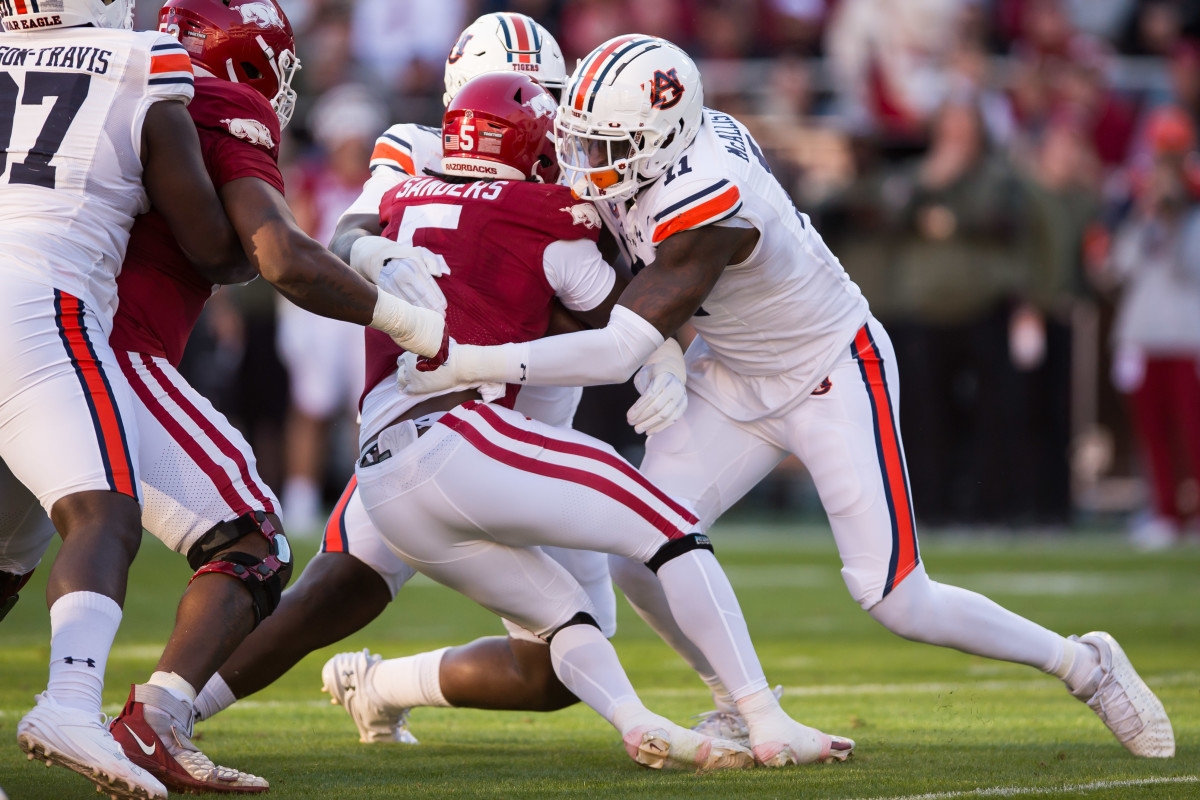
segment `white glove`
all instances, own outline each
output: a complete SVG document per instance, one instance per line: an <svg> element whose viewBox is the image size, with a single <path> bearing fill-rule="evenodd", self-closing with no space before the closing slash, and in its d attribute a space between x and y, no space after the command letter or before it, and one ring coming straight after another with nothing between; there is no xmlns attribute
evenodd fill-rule
<svg viewBox="0 0 1200 800"><path fill-rule="evenodd" d="M447 345L445 320L440 312L415 306L380 289L370 326L390 335L395 342L408 351L431 358L445 358L444 349Z"/></svg>
<svg viewBox="0 0 1200 800"><path fill-rule="evenodd" d="M442 255L422 247L406 246L381 236L363 236L354 241L350 254L350 266L359 274L382 289L413 304L444 313L448 304L435 279L451 273Z"/></svg>
<svg viewBox="0 0 1200 800"><path fill-rule="evenodd" d="M504 383L502 378L508 363L508 346L483 346L461 345L451 339L446 359L439 367L430 369L413 351L403 354L397 361L397 382L400 388L410 395L418 395L443 393L459 386L476 386L488 383Z"/></svg>
<svg viewBox="0 0 1200 800"><path fill-rule="evenodd" d="M686 380L686 369L681 348L675 339L669 337L650 357L634 376L634 384L642 396L627 412L627 420L637 433L653 434L664 430L681 417L687 407Z"/></svg>

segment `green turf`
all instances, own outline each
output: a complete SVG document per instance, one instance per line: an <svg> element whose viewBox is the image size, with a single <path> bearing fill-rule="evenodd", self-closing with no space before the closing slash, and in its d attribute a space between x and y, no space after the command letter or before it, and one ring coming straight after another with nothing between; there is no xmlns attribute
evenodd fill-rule
<svg viewBox="0 0 1200 800"><path fill-rule="evenodd" d="M200 745L216 760L267 776L275 798L532 798L552 797L704 798L908 798L975 797L1200 798L1200 547L1159 554L1134 553L1115 534L1075 533L1052 538L924 536L922 553L933 577L983 592L1008 607L1065 634L1103 628L1116 635L1172 715L1179 751L1174 760L1140 760L1125 752L1087 708L1069 697L1058 682L1029 669L902 641L880 628L851 601L840 580L833 543L822 526L728 523L713 531L719 554L736 586L770 680L784 685L783 706L799 720L856 738L859 750L849 764L704 775L650 772L629 762L614 731L589 710L578 707L546 715L422 708L410 720L421 746L360 745L349 717L319 694L319 667L334 651L367 647L387 655L402 655L498 632L498 622L461 598L420 578L408 587L385 616L338 647L315 653L270 689L201 726ZM88 782L68 771L26 762L15 744L15 725L45 681L49 622L41 598L47 570L42 568L0 630L0 781L12 800L96 797ZM188 570L179 558L148 538L134 570L126 615L108 667L107 712L115 713L133 681L146 679L167 632ZM710 706L704 687L622 603L616 647L647 705L681 722Z"/></svg>

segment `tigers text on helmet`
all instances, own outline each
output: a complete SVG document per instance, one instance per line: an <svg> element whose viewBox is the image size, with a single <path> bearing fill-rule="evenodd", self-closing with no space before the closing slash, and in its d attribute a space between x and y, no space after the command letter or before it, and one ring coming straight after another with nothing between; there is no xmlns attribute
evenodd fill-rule
<svg viewBox="0 0 1200 800"><path fill-rule="evenodd" d="M282 128L286 126L294 111L297 95L291 84L294 75L301 65L295 54L294 36L289 22L275 0L166 0L159 14L159 30L177 36L194 61L216 77L251 86L270 101Z"/></svg>
<svg viewBox="0 0 1200 800"><path fill-rule="evenodd" d="M115 29L132 29L135 0L0 0L0 17L5 31L16 32L42 30L55 30L73 26L92 25L102 28Z"/></svg>
<svg viewBox="0 0 1200 800"><path fill-rule="evenodd" d="M469 80L449 104L443 119L443 149L442 170L446 175L480 179L535 180L546 183L557 183L559 172L554 150L553 133L556 104L551 94L530 76L520 73L488 73Z"/></svg>
<svg viewBox="0 0 1200 800"><path fill-rule="evenodd" d="M630 197L644 186L661 177L692 142L703 120L703 93L698 68L686 53L665 39L633 33L608 40L582 59L568 80L556 119L558 157L569 184L580 198L614 200Z"/></svg>
<svg viewBox="0 0 1200 800"><path fill-rule="evenodd" d="M529 75L555 93L562 88L566 78L565 62L558 44L546 29L524 14L505 12L485 14L464 29L448 56L444 71L445 91L443 100L446 107L466 82L478 75L490 72L517 72Z"/></svg>

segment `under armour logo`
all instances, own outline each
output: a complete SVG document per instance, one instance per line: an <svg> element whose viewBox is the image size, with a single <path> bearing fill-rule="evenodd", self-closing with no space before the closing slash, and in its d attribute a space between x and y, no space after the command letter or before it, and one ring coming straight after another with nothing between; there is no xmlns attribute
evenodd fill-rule
<svg viewBox="0 0 1200 800"><path fill-rule="evenodd" d="M355 674L353 670L343 670L343 688L347 691L352 691L356 688L352 680Z"/></svg>
<svg viewBox="0 0 1200 800"><path fill-rule="evenodd" d="M91 658L84 659L69 657L64 657L63 660L66 664L71 665L75 663L85 663L90 668L95 668L96 664L95 660Z"/></svg>
<svg viewBox="0 0 1200 800"><path fill-rule="evenodd" d="M521 375L520 382L524 383L527 379L527 367L525 363L521 363L520 366L522 374Z"/></svg>

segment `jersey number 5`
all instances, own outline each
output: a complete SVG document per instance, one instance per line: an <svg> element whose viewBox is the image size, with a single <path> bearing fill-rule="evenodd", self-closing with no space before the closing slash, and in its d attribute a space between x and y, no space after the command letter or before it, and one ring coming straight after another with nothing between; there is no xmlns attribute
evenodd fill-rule
<svg viewBox="0 0 1200 800"><path fill-rule="evenodd" d="M55 189L56 168L50 164L63 142L69 127L85 101L90 87L91 75L87 73L30 72L26 75L24 91L20 98L21 106L42 106L47 97L54 97L55 101L24 161L14 164L6 180L10 183L32 185ZM17 117L19 88L16 79L9 73L0 71L0 180L4 180L8 165L9 149Z"/></svg>

